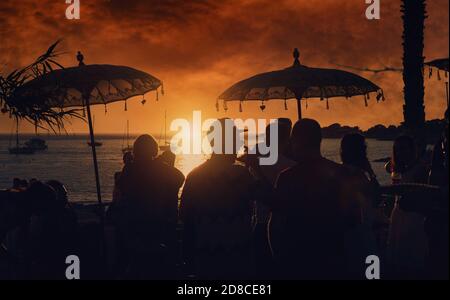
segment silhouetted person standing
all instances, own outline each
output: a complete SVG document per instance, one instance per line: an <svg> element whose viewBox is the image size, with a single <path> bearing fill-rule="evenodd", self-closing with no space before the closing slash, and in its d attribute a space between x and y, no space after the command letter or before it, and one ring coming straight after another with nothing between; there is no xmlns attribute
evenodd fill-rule
<svg viewBox="0 0 450 300"><path fill-rule="evenodd" d="M364 172L368 179L376 181L376 176L374 172L367 156L367 146L365 138L361 134L355 133L345 135L341 141L341 149L340 153L342 162L344 165L351 166Z"/></svg>
<svg viewBox="0 0 450 300"><path fill-rule="evenodd" d="M430 184L439 186L441 190L441 195L433 205L428 206L427 220L425 226L428 237L430 256L429 266L433 278L444 279L449 279L449 216L449 127L449 112L447 108L445 115L445 126L441 137L434 147L432 165L429 180Z"/></svg>
<svg viewBox="0 0 450 300"><path fill-rule="evenodd" d="M116 209L120 211L119 222L132 260L129 269L129 276L133 278L153 278L160 279L172 276L175 261L176 227L177 222L178 192L184 181L184 176L180 171L173 167L156 160L159 148L154 138L148 135L142 135L135 141L133 149L133 163L122 171L118 184L121 195L120 203Z"/></svg>
<svg viewBox="0 0 450 300"><path fill-rule="evenodd" d="M368 255L378 255L380 258L381 246L386 241L381 241L382 232L375 230L381 228L380 224L388 224L388 220L378 208L381 201L380 185L369 161L367 154L367 144L364 136L358 133L351 133L344 136L341 142L341 148L340 152L342 163L349 171L353 176L347 180L347 185L352 187L354 191L354 195L360 202L362 218L361 224L348 232L347 239L347 251L349 266L353 277L365 278L365 266L362 264Z"/></svg>
<svg viewBox="0 0 450 300"><path fill-rule="evenodd" d="M272 251L281 277L292 279L321 279L344 278L346 274L346 268L344 244L345 232L360 222L360 209L352 200L350 191L346 189L345 181L348 176L348 172L346 168L322 157L321 152L321 144L322 138L320 125L316 121L309 119L302 119L296 123L293 129L291 142L294 158L298 164L281 173L276 185L276 197L272 205L272 215L269 232Z"/></svg>
<svg viewBox="0 0 450 300"><path fill-rule="evenodd" d="M395 204L391 216L391 224L389 233L388 246L389 254L394 276L404 279L413 278L419 278L424 275L426 260L428 253L428 243L424 228L425 220L425 216L419 212L410 211L410 207L415 205L418 200L413 194L405 196L396 196ZM426 167L419 159L417 146L413 138L408 136L400 136L395 140L393 148L393 156L391 166L393 184L410 183L426 183L428 178L428 171Z"/></svg>
<svg viewBox="0 0 450 300"><path fill-rule="evenodd" d="M65 260L67 256L77 254L78 246L77 233L78 235L77 216L70 206L67 195L67 190L61 182L55 180L51 180L45 183L37 181L30 185L28 192L34 196L33 202L37 205L35 211L31 217L29 236L29 250L31 261L30 276L34 279L64 279L66 265Z"/></svg>
<svg viewBox="0 0 450 300"><path fill-rule="evenodd" d="M118 185L122 174L124 172L128 172L128 169L131 168L133 161L133 153L128 151L123 154L123 167L121 171L115 173L114 176L114 180L113 201L112 205L110 207L111 211L113 208L120 200L121 196L121 192Z"/></svg>
<svg viewBox="0 0 450 300"><path fill-rule="evenodd" d="M447 108L444 118L445 122L445 126L443 131L439 139L435 145L433 151L432 163L429 180L430 184L441 186L448 186L449 182L449 160L448 153L449 149L448 145L449 133L449 112Z"/></svg>
<svg viewBox="0 0 450 300"><path fill-rule="evenodd" d="M183 250L186 261L194 268L193 272L201 279L248 279L252 270L250 257L251 235L251 191L252 177L246 168L236 164L236 153L226 155L223 147L219 153L213 153L210 159L195 169L188 175L183 191L180 210L180 216L184 224ZM225 120L220 120L223 130L225 130ZM237 130L233 128L234 138Z"/></svg>
<svg viewBox="0 0 450 300"><path fill-rule="evenodd" d="M290 137L292 128L292 123L290 119L282 118L276 119L277 125L277 135L272 140L270 132L274 123L269 124L266 128L266 141L264 146L268 147L273 143L277 143L278 151L278 157L276 163L272 165L260 165L259 160L262 151L260 150L261 144L256 145L257 154L247 154L245 157L245 162L253 176L262 184L268 185L268 188L273 189L280 173L286 169L295 165L295 161L291 159ZM257 197L255 203L254 229L253 233L254 243L254 251L255 265L258 278L264 279L273 277L273 264L268 237L268 233L267 228L270 215L270 207L264 200ZM263 186L259 186L261 192Z"/></svg>

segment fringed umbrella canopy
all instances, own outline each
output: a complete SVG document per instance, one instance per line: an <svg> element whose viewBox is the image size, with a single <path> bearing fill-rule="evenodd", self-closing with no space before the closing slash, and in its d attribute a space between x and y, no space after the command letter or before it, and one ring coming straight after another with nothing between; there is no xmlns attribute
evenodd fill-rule
<svg viewBox="0 0 450 300"><path fill-rule="evenodd" d="M30 107L47 107L64 109L70 107L81 107L86 108L88 121L93 158L97 192L98 202L102 205L99 175L93 127L90 106L98 104L104 104L106 109L106 104L117 101L126 100L131 97L143 95L148 92L157 90L162 86L162 82L154 76L132 68L123 66L103 65L85 65L83 62L83 55L79 52L77 56L79 63L78 67L65 68L49 72L28 82L18 89L15 94L14 100L17 106ZM143 99L141 104L145 104L145 99Z"/></svg>
<svg viewBox="0 0 450 300"><path fill-rule="evenodd" d="M449 58L441 58L443 59L438 59L428 62L425 63L426 65L437 68L440 70L442 70L448 72L449 70Z"/></svg>
<svg viewBox="0 0 450 300"><path fill-rule="evenodd" d="M438 68L437 75L438 80L441 80L441 76L440 71L444 71L444 75L446 79L445 82L446 99L447 103L447 108L448 110L450 100L449 99L449 85L448 81L449 63L449 58L441 58L443 59L438 59L428 62L424 63L430 67L429 70L429 77L430 79L433 75L433 68Z"/></svg>
<svg viewBox="0 0 450 300"><path fill-rule="evenodd" d="M86 97L88 97L90 105L102 104L106 104L118 101L122 101L134 96L143 95L151 91L158 91L158 88L162 87L162 82L154 76L138 70L124 66L102 65L79 65L81 66L56 70L48 73L25 84L17 90L17 94L16 101L21 102L17 105L43 105L55 108L82 107L86 106Z"/></svg>
<svg viewBox="0 0 450 300"><path fill-rule="evenodd" d="M327 109L328 107L328 99L335 97L345 97L349 98L353 96L364 95L366 106L371 92L377 92L377 100L384 100L382 89L370 81L358 75L345 71L333 69L311 68L300 64L299 57L299 52L296 48L294 51L294 62L293 66L282 70L265 73L260 74L236 83L220 95L218 99L224 101L224 108L227 109L227 101L262 101L261 110L265 109L264 101L275 99L283 100L298 99L299 118L301 118L301 99L316 98L327 101Z"/></svg>

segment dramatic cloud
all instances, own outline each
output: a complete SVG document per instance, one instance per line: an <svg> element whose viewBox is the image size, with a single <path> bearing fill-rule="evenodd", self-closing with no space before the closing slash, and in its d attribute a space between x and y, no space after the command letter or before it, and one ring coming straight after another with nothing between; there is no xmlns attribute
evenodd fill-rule
<svg viewBox="0 0 450 300"><path fill-rule="evenodd" d="M123 113L123 104L112 104L104 117L103 108L95 109L97 117L96 129L101 132L122 132L126 119L132 120L132 131L160 132L163 112L167 110L169 118L189 117L194 109L201 109L205 118L224 116L225 112L215 113L215 100L222 91L235 82L260 72L286 67L292 63L292 48L300 48L302 64L336 68L337 64L365 67L401 66L401 41L402 27L399 0L381 0L381 21L369 21L365 19L365 1L361 0L191 0L131 0L81 0L81 20L71 21L65 19L66 1L4 0L0 2L0 70L4 71L27 64L57 38L63 38L61 62L66 65L75 65L75 52L81 50L85 55L87 63L102 63L128 65L151 73L164 81L167 94L159 103L150 101L142 108L138 101L129 104L129 112ZM306 116L316 118L324 125L337 122L366 128L377 123L396 124L402 121L402 74L392 73L377 74L360 73L385 89L387 101L379 104L371 103L369 109L365 108L362 98L349 101L338 99L330 101L330 110L326 110L324 103L318 100L310 100ZM425 56L429 59L448 56L448 8L449 0L433 0L428 3ZM258 103L244 104L244 113L240 114L236 105L231 105L227 115L231 117L296 117L295 103L289 103L289 110L285 112L283 103L273 101L268 104L265 113L260 112ZM433 78L426 81L426 105L428 118L442 117L445 101L443 82ZM66 129L72 132L87 131L83 123L76 121ZM5 116L0 116L0 130L7 131L11 124Z"/></svg>

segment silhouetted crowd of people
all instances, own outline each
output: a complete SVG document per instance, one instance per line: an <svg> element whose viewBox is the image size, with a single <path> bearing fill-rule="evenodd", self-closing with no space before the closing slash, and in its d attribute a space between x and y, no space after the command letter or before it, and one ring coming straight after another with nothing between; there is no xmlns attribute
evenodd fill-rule
<svg viewBox="0 0 450 300"><path fill-rule="evenodd" d="M159 148L155 139L149 135L142 135L134 142L133 153L125 153L123 170L115 174L114 197L103 222L114 227L114 251L105 249L112 262L112 278L121 279L366 279L367 256L376 255L381 259L381 279L415 279L448 278L448 126L433 151L431 163L422 160L422 152L414 139L406 135L398 137L394 143L392 157L385 167L392 177L392 187L381 187L367 155L366 139L361 134L348 134L341 141L341 164L327 159L321 153L322 136L320 124L312 119L302 119L293 126L289 119L278 119L278 160L276 164L264 166L258 163L260 145L243 155L215 153L186 177L174 167L175 157L170 151L158 156ZM65 256L77 253L78 229L76 214L69 204L64 186L56 181L42 183L38 181L27 182L17 179L11 189L0 193L0 221L1 261L19 260L14 264L26 270L5 270L19 277L25 273L28 278L62 278ZM272 143L268 127L266 143Z"/></svg>
<svg viewBox="0 0 450 300"><path fill-rule="evenodd" d="M4 191L0 191L0 279L64 279L66 265L65 261L67 256L78 252L78 241L77 236L78 232L77 215L68 200L67 191L62 182L51 180L44 183L34 179L28 181L15 178L11 189Z"/></svg>

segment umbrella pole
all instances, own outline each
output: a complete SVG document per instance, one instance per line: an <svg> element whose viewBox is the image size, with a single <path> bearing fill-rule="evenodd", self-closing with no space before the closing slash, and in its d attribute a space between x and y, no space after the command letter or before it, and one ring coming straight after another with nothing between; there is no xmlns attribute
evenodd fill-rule
<svg viewBox="0 0 450 300"><path fill-rule="evenodd" d="M101 237L101 245L100 254L104 260L103 262L105 266L105 271L107 268L107 255L105 230L104 209L102 200L101 196L101 192L99 174L97 158L93 127L90 106L89 97L85 97L85 102L88 120L92 153L94 166L96 185L97 196L99 207L99 211L100 223L102 232Z"/></svg>
<svg viewBox="0 0 450 300"><path fill-rule="evenodd" d="M97 158L95 142L94 135L94 131L92 121L90 106L89 97L85 97L85 101L87 113L89 129L91 146L93 159L94 168L96 184L96 187L98 203L100 205L100 209L103 209L103 205L101 197L101 192L99 175Z"/></svg>
<svg viewBox="0 0 450 300"><path fill-rule="evenodd" d="M298 115L298 119L301 120L302 118L302 110L301 103L301 99L297 99L297 103Z"/></svg>

